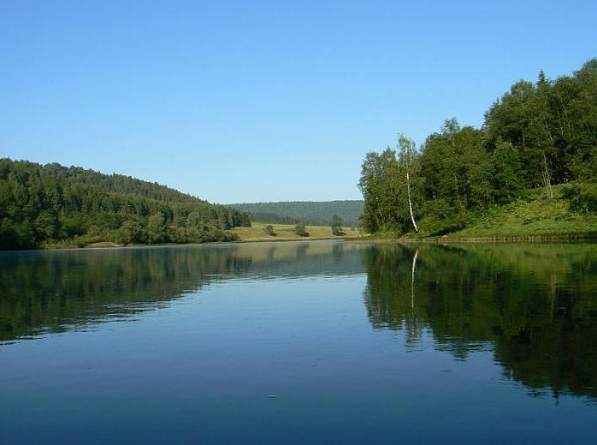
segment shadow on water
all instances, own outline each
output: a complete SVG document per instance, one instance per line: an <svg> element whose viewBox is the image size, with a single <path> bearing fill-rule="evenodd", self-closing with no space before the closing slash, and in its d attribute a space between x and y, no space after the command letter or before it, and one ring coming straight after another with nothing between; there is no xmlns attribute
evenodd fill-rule
<svg viewBox="0 0 597 445"><path fill-rule="evenodd" d="M365 302L371 324L376 329L404 330L408 346L416 349L426 331L430 333L438 350L450 351L456 359L465 360L473 351L484 350L493 351L496 362L502 366L504 377L525 385L533 396L550 393L557 398L562 392L597 398L597 246L589 244L541 245L536 244L439 246L435 245L407 246L392 245L375 245L363 253L368 279L365 294Z"/></svg>

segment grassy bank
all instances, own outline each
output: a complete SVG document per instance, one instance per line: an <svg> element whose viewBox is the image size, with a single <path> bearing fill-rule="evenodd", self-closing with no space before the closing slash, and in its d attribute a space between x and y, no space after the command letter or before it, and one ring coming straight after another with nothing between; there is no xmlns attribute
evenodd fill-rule
<svg viewBox="0 0 597 445"><path fill-rule="evenodd" d="M301 237L294 232L295 225L289 224L272 224L274 232L277 236L266 235L265 228L269 223L253 222L251 227L238 227L231 230L239 236L239 240L243 242L254 241L292 241L322 239L340 239L344 237L334 236L329 226L306 226L309 237ZM344 231L346 237L357 237L361 234L357 231L345 227Z"/></svg>
<svg viewBox="0 0 597 445"><path fill-rule="evenodd" d="M565 192L572 185L562 185L553 188L553 199L548 198L546 191L542 189L534 190L527 199L517 201L506 206L493 209L472 219L469 225L461 230L448 235L452 238L500 238L507 237L530 238L588 238L597 236L597 214L572 209L570 200L565 198ZM596 186L586 186L589 193L595 193Z"/></svg>
<svg viewBox="0 0 597 445"><path fill-rule="evenodd" d="M464 216L460 222L432 219L422 219L419 224L421 230L419 234L411 233L405 236L393 233L378 233L368 239L374 240L379 239L401 239L405 241L442 241L465 242L510 241L535 241L597 238L597 212L576 208L569 192L575 184L566 184L553 187L553 198L549 198L545 189L537 189L532 191L524 198L504 206L491 208L481 212ZM586 184L581 187L585 196L597 196L597 184Z"/></svg>

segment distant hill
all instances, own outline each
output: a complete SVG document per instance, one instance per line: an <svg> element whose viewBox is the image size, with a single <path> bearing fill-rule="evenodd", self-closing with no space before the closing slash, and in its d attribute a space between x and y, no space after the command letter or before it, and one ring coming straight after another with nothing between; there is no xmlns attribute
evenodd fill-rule
<svg viewBox="0 0 597 445"><path fill-rule="evenodd" d="M302 220L311 225L329 225L334 214L340 216L344 221L345 226L356 226L363 209L363 200L340 200L338 201L317 202L309 201L271 202L255 203L245 203L231 204L230 206L241 211L249 213L254 221L278 223L293 223L298 220Z"/></svg>
<svg viewBox="0 0 597 445"><path fill-rule="evenodd" d="M78 167L65 167L55 163L43 165L31 162L0 159L0 249L18 249L60 245L70 247L99 243L134 244L182 243L212 241L227 241L236 236L227 230L242 225L251 225L247 213L224 206L211 204L205 201L162 185L116 174L108 175Z"/></svg>

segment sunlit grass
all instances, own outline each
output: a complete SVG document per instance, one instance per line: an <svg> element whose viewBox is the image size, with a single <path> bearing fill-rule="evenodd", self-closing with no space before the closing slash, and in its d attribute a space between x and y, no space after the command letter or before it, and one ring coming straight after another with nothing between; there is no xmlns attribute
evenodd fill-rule
<svg viewBox="0 0 597 445"><path fill-rule="evenodd" d="M238 227L232 230L239 235L240 241L277 241L300 240L327 239L341 239L344 237L338 236L334 236L330 226L305 226L309 235L308 237L301 237L294 232L295 225L291 224L282 224L272 223L273 229L276 236L271 236L265 233L265 228L269 223L253 222L251 227ZM344 227L345 237L355 237L359 236L359 231Z"/></svg>
<svg viewBox="0 0 597 445"><path fill-rule="evenodd" d="M569 185L554 186L554 199L549 199L543 189L534 190L528 200L520 200L503 207L497 208L489 211L472 220L466 228L462 230L449 235L451 237L512 237L557 236L597 236L597 215L575 212L570 210L568 201L562 197L562 192Z"/></svg>

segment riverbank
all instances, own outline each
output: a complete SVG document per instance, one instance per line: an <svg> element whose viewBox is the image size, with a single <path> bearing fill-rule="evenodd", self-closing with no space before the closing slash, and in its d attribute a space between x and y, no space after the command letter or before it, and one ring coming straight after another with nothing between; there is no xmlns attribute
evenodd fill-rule
<svg viewBox="0 0 597 445"><path fill-rule="evenodd" d="M391 239L406 242L459 242L464 243L487 242L536 242L586 240L597 239L597 213L590 207L594 204L585 198L597 195L597 187L592 184L584 184L582 198L590 204L579 205L579 201L585 203L570 192L575 185L567 184L553 187L553 196L549 198L545 189L535 189L523 198L504 206L490 208L463 216L459 221L424 218L419 221L420 232L407 234L379 233L369 237L370 241Z"/></svg>
<svg viewBox="0 0 597 445"><path fill-rule="evenodd" d="M309 236L300 236L295 233L295 225L287 224L274 224L254 222L251 227L238 227L231 230L238 238L236 241L227 241L226 244L243 243L305 241L322 240L365 239L362 233L354 229L348 228L344 229L344 235L338 236L333 235L330 227L324 226L306 226L306 230ZM93 243L83 246L78 246L74 241L70 240L62 242L46 244L40 247L43 250L68 250L91 249L116 248L141 247L154 246L177 246L192 245L223 244L224 242L216 242L193 244L176 244L168 243L147 245L145 244L132 244L128 245L111 242L99 242ZM268 235L265 231L267 224L272 226L274 235Z"/></svg>
<svg viewBox="0 0 597 445"><path fill-rule="evenodd" d="M597 243L597 235L593 236L572 236L541 236L484 237L459 238L446 236L436 237L414 237L404 236L400 237L382 236L375 236L355 238L346 238L345 240L351 242L364 242L372 244L397 243L402 244L481 244L518 243L522 244L561 243L575 243L584 242Z"/></svg>
<svg viewBox="0 0 597 445"><path fill-rule="evenodd" d="M409 244L414 243L519 243L536 243L559 242L586 241L597 241L597 232L588 232L580 234L574 233L554 235L513 235L507 236L503 235L483 236L458 236L458 233L451 235L433 236L429 236L410 234L403 236L393 236L390 234L378 234L356 238L346 238L347 241L365 241L371 243L379 243L392 242Z"/></svg>
<svg viewBox="0 0 597 445"><path fill-rule="evenodd" d="M491 209L471 219L467 227L448 235L452 238L474 239L517 238L532 240L547 238L581 239L597 237L597 215L592 209L584 208L576 208L574 200L566 197L570 192L571 186L567 185L553 187L553 197L549 198L544 189L536 190L526 198L502 207ZM591 197L595 192L595 188L585 186L587 196Z"/></svg>

